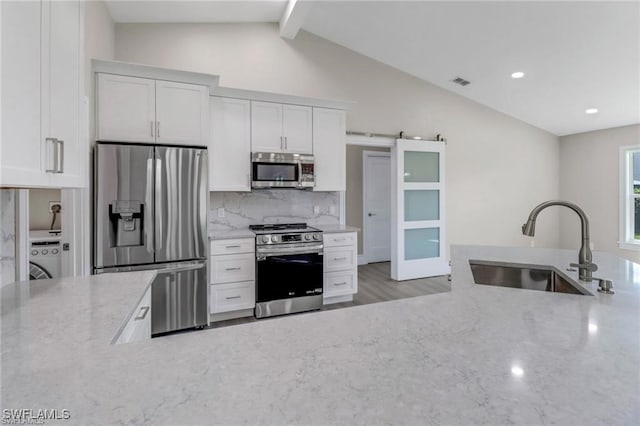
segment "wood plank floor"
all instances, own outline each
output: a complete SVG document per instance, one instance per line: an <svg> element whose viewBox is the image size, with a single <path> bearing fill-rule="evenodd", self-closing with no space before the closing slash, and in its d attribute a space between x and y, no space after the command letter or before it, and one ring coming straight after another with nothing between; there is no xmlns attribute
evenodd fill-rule
<svg viewBox="0 0 640 426"><path fill-rule="evenodd" d="M442 276L403 281L395 281L390 278L390 262L382 262L358 266L358 293L354 295L354 300L351 302L340 303L324 306L324 310L376 303L393 300L439 293L450 291L451 287L446 276Z"/></svg>
<svg viewBox="0 0 640 426"><path fill-rule="evenodd" d="M399 299L440 293L450 291L451 287L446 276L442 276L404 281L395 281L390 278L390 262L382 262L358 266L358 291L352 302L337 303L323 307L323 310L329 310L382 302ZM211 328L217 328L257 321L254 317L249 317L217 322L212 324Z"/></svg>

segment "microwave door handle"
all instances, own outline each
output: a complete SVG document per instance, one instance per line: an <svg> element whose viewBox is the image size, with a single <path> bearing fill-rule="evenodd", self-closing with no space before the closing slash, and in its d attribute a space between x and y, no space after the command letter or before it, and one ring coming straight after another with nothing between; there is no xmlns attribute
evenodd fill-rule
<svg viewBox="0 0 640 426"><path fill-rule="evenodd" d="M298 180L298 186L301 186L302 184L302 164L299 160L297 163L298 171L298 177L297 182Z"/></svg>

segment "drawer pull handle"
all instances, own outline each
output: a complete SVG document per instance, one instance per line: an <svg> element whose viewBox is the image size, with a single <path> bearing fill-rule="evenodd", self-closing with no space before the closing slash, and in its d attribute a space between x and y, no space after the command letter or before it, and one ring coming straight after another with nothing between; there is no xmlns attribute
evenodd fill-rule
<svg viewBox="0 0 640 426"><path fill-rule="evenodd" d="M345 282L334 283L335 286L345 285L347 284L346 280Z"/></svg>
<svg viewBox="0 0 640 426"><path fill-rule="evenodd" d="M229 271L234 271L241 270L241 268L239 267L234 267L230 268L227 268L224 270Z"/></svg>
<svg viewBox="0 0 640 426"><path fill-rule="evenodd" d="M149 306L145 306L140 308L140 312L144 311L144 313L140 314L133 319L135 320L143 320L147 315L150 309L150 307Z"/></svg>
<svg viewBox="0 0 640 426"><path fill-rule="evenodd" d="M348 257L341 257L339 258L334 258L335 261L344 260L348 259L346 258Z"/></svg>
<svg viewBox="0 0 640 426"><path fill-rule="evenodd" d="M227 245L229 246L224 247L228 249L233 248L239 248L242 246L238 245Z"/></svg>
<svg viewBox="0 0 640 426"><path fill-rule="evenodd" d="M345 238L335 238L334 241L344 241L347 239Z"/></svg>
<svg viewBox="0 0 640 426"><path fill-rule="evenodd" d="M241 298L241 296L237 295L239 296L227 296L226 299L228 300L237 299Z"/></svg>

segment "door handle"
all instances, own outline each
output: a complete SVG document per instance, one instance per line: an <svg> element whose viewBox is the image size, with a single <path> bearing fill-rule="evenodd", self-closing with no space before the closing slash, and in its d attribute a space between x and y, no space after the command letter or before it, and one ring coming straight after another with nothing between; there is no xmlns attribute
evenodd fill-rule
<svg viewBox="0 0 640 426"><path fill-rule="evenodd" d="M140 314L133 319L135 320L143 320L146 316L150 309L150 307L149 306L145 306L140 308L140 312L144 311L144 313Z"/></svg>
<svg viewBox="0 0 640 426"><path fill-rule="evenodd" d="M226 300L238 299L242 297L238 295L239 296L228 296L227 295Z"/></svg>
<svg viewBox="0 0 640 426"><path fill-rule="evenodd" d="M159 140L160 136L160 124L158 120L156 123L156 136Z"/></svg>
<svg viewBox="0 0 640 426"><path fill-rule="evenodd" d="M151 137L154 138L154 121L150 121Z"/></svg>
<svg viewBox="0 0 640 426"><path fill-rule="evenodd" d="M157 222L155 224L155 240L156 250L162 249L163 245L163 233L164 219L162 193L162 160L156 156L155 163L156 168L155 173L155 214L157 218Z"/></svg>
<svg viewBox="0 0 640 426"><path fill-rule="evenodd" d="M280 146L281 150L284 150L284 138L282 135L280 138L281 144Z"/></svg>
<svg viewBox="0 0 640 426"><path fill-rule="evenodd" d="M50 167L45 170L46 173L57 173L58 161L57 138L45 138L45 147L47 154L48 166Z"/></svg>
<svg viewBox="0 0 640 426"><path fill-rule="evenodd" d="M370 213L372 212L368 213L369 218L370 217L373 216L377 216L376 215L375 213Z"/></svg>
<svg viewBox="0 0 640 426"><path fill-rule="evenodd" d="M285 150L289 149L288 148L288 140L286 136L284 138L285 146Z"/></svg>
<svg viewBox="0 0 640 426"><path fill-rule="evenodd" d="M231 268L225 268L226 271L238 271L242 269L239 267L233 267Z"/></svg>
<svg viewBox="0 0 640 426"><path fill-rule="evenodd" d="M153 196L152 192L153 176L154 171L153 168L154 159L151 157L147 159L146 187L145 192L145 203L144 218L145 242L147 253L153 253L154 249L154 235L152 231L154 227L152 211L153 207Z"/></svg>
<svg viewBox="0 0 640 426"><path fill-rule="evenodd" d="M60 173L60 174L64 172L64 140L60 140L56 139L57 152L58 152L57 158L56 173Z"/></svg>

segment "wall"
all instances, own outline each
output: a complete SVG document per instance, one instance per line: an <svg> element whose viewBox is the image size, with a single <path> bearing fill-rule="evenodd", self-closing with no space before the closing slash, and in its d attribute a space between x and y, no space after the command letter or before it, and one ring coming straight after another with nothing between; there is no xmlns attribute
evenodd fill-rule
<svg viewBox="0 0 640 426"><path fill-rule="evenodd" d="M565 136L560 138L560 161L562 165L560 173L560 195L562 199L574 202L583 208L590 221L591 239L594 249L608 251L640 263L640 252L618 249L619 235L620 193L619 181L620 177L619 155L621 146L640 145L640 125L635 125ZM561 245L565 248L576 248L580 246L580 233L579 220L572 211L563 211L561 215L560 228Z"/></svg>
<svg viewBox="0 0 640 426"><path fill-rule="evenodd" d="M0 189L0 286L10 283L15 281L15 243L16 239L15 220L15 205L16 199L15 191L11 189Z"/></svg>
<svg viewBox="0 0 640 426"><path fill-rule="evenodd" d="M346 224L361 229L358 235L358 254L363 254L363 193L363 151L374 151L391 152L388 148L358 146L354 145L348 145L346 155L346 174L347 180L345 198L345 208Z"/></svg>
<svg viewBox="0 0 640 426"><path fill-rule="evenodd" d="M407 134L430 136L439 132L447 137L447 232L450 243L513 245L529 245L529 239L521 235L520 228L531 208L541 201L558 197L558 138L551 134L308 33L302 31L293 41L280 38L276 24L116 24L116 59L178 69L219 74L223 86L315 97L352 100L358 103L347 115L348 130L396 134L403 129ZM558 213L548 212L539 222L536 242L537 246L556 246L559 242Z"/></svg>
<svg viewBox="0 0 640 426"><path fill-rule="evenodd" d="M319 192L283 189L278 190L259 190L251 192L210 192L209 230L224 230L236 228L247 228L250 224L273 223L288 223L305 222L311 225L318 224L339 224L339 192ZM226 211L223 218L218 217L218 208L222 208ZM318 208L318 213L314 213L314 207Z"/></svg>
<svg viewBox="0 0 640 426"><path fill-rule="evenodd" d="M54 201L61 202L61 191L58 189L31 189L29 192L29 230L49 230L53 216L49 209L49 202ZM60 229L62 222L62 212L56 216L55 229Z"/></svg>
<svg viewBox="0 0 640 426"><path fill-rule="evenodd" d="M85 22L84 26L85 32L84 48L85 54L85 94L90 95L93 90L93 82L91 72L91 58L110 60L115 57L115 28L114 23L105 5L102 1L89 1L84 3L85 11Z"/></svg>

